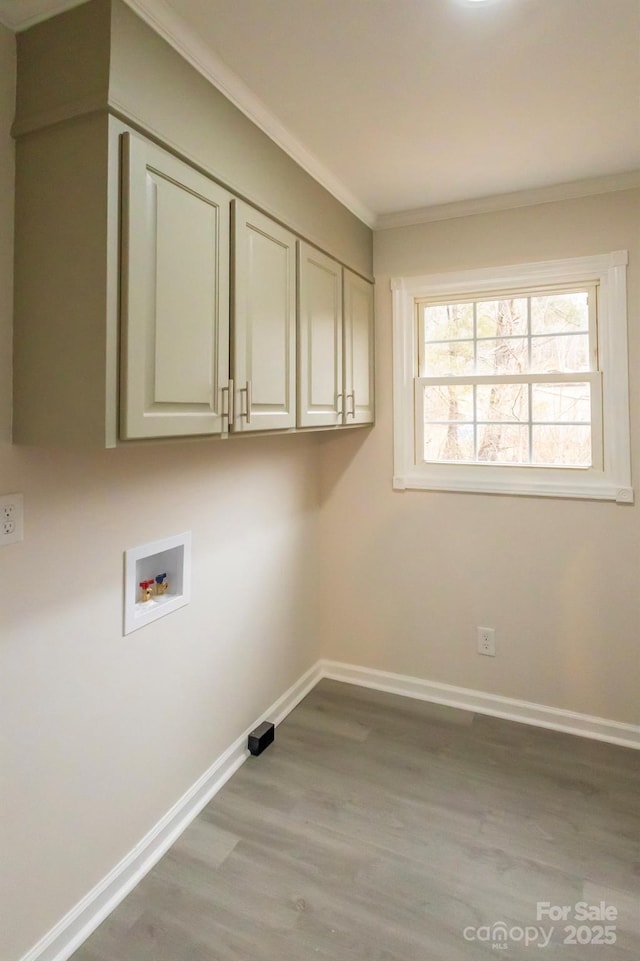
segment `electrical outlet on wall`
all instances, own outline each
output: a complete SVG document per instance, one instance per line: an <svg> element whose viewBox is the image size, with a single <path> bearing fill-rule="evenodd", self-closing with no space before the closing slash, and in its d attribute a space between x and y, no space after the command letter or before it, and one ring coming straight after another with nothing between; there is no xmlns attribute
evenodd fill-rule
<svg viewBox="0 0 640 961"><path fill-rule="evenodd" d="M0 546L15 543L23 540L23 495L18 493L13 494L0 495Z"/></svg>
<svg viewBox="0 0 640 961"><path fill-rule="evenodd" d="M492 656L496 656L496 650L495 631L493 628L479 627L477 629L477 649L479 654L483 655Z"/></svg>

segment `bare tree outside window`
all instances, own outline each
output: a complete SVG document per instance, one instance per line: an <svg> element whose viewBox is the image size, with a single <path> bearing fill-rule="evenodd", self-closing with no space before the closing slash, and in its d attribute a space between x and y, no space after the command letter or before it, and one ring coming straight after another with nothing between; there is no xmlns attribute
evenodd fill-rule
<svg viewBox="0 0 640 961"><path fill-rule="evenodd" d="M528 465L537 464L583 467L591 465L591 382L580 379L579 374L593 369L590 351L589 312L589 291L585 289L422 306L421 368L424 379L424 456L427 461ZM577 375L568 383L567 374Z"/></svg>

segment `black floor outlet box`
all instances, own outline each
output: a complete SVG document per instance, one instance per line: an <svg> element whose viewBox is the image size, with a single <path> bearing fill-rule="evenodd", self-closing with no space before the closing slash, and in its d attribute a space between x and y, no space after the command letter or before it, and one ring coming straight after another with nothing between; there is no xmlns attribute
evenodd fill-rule
<svg viewBox="0 0 640 961"><path fill-rule="evenodd" d="M253 756L258 756L274 741L275 733L275 727L273 723L267 722L263 722L248 735L248 749Z"/></svg>

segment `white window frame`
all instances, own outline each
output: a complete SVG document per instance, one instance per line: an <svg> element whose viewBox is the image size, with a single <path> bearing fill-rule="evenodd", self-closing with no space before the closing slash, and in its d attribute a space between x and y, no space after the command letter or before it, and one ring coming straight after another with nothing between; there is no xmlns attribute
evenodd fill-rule
<svg viewBox="0 0 640 961"><path fill-rule="evenodd" d="M627 250L604 255L391 279L393 309L394 470L393 487L397 490L414 489L513 494L613 500L622 503L634 503L631 482L628 377L626 268L628 263ZM572 468L426 462L418 456L417 391L419 386L417 301L424 298L475 297L498 291L502 294L547 286L571 286L576 284L597 285L598 295L597 345L598 371L590 375L592 383L602 383L601 416L592 426L594 464L589 468ZM579 379L589 379L580 373Z"/></svg>

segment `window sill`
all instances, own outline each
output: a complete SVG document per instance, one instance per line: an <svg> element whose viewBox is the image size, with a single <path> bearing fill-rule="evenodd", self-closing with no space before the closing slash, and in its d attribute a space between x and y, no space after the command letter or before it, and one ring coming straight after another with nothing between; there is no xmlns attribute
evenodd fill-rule
<svg viewBox="0 0 640 961"><path fill-rule="evenodd" d="M563 472L563 478L551 477L547 471L535 477L531 477L531 469L506 467L507 471L516 471L520 476L501 476L505 468L455 465L452 471L448 465L429 465L428 469L416 467L401 475L395 475L393 479L393 490L421 490L565 498L613 501L622 504L634 504L634 488L614 484L600 476L580 471ZM567 478L566 473L575 475Z"/></svg>

